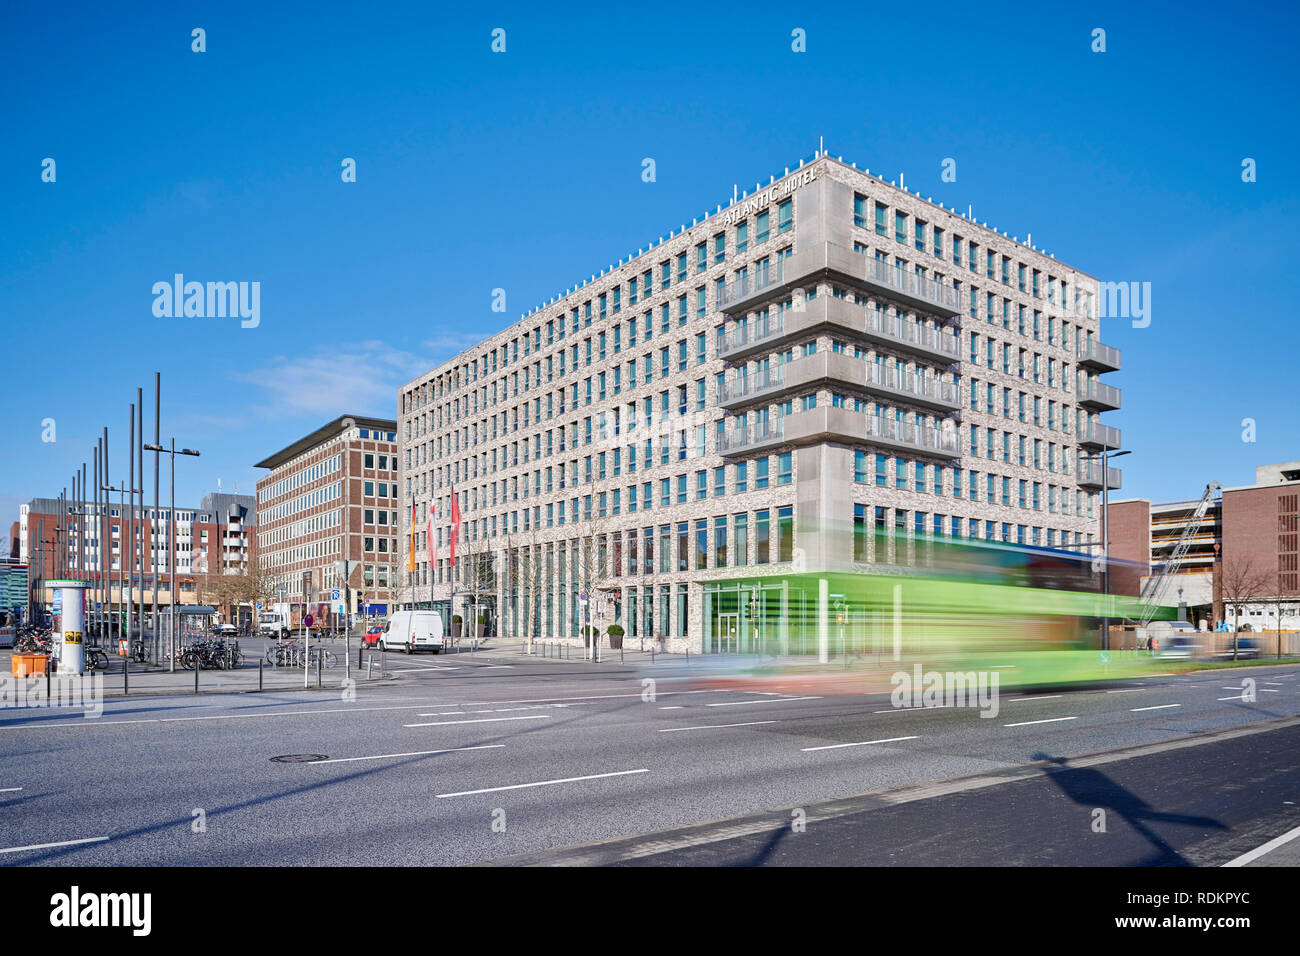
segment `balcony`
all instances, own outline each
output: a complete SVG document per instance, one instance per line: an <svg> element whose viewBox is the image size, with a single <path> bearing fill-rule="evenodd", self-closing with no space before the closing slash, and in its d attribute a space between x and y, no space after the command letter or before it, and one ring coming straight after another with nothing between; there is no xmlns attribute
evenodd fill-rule
<svg viewBox="0 0 1300 956"><path fill-rule="evenodd" d="M1121 406L1121 394L1119 389L1094 379L1082 378L1079 384L1078 400L1080 404L1103 410L1118 410Z"/></svg>
<svg viewBox="0 0 1300 956"><path fill-rule="evenodd" d="M792 395L805 394L820 388L851 391L947 412L962 408L956 384L940 380L935 373L923 369L919 377L913 372L900 372L896 367L870 363L844 353L823 351L725 383L719 404L731 408L758 403L768 404Z"/></svg>
<svg viewBox="0 0 1300 956"><path fill-rule="evenodd" d="M944 365L961 361L958 338L947 331L931 328L918 321L890 314L883 309L869 308L832 296L820 296L803 304L802 310L788 309L774 317L759 318L736 328L725 336L718 356L732 363L774 351L784 344L822 332L885 347Z"/></svg>
<svg viewBox="0 0 1300 956"><path fill-rule="evenodd" d="M1108 450L1118 450L1121 446L1121 433L1119 429L1099 423L1085 422L1078 433L1079 445L1097 447Z"/></svg>
<svg viewBox="0 0 1300 956"><path fill-rule="evenodd" d="M1122 486L1122 472L1119 468L1106 467L1103 479L1103 466L1098 461L1079 461L1078 471L1076 476L1078 485L1085 487L1105 488L1110 491L1117 490Z"/></svg>
<svg viewBox="0 0 1300 956"><path fill-rule="evenodd" d="M1090 366L1105 371L1115 371L1120 369L1121 354L1119 350L1095 340L1090 340L1080 344L1076 353L1078 363L1082 366Z"/></svg>
<svg viewBox="0 0 1300 956"><path fill-rule="evenodd" d="M831 443L874 446L942 458L959 458L957 432L890 420L842 408L820 407L787 415L774 421L753 423L743 430L734 429L726 433L719 447L719 454L726 456L744 456L771 450L783 446Z"/></svg>
<svg viewBox="0 0 1300 956"><path fill-rule="evenodd" d="M725 431L718 443L718 454L725 456L740 456L755 453L761 449L774 447L783 443L783 431L784 419L778 419L774 422L769 420L748 423L744 428L736 426Z"/></svg>
<svg viewBox="0 0 1300 956"><path fill-rule="evenodd" d="M958 293L951 287L831 243L817 243L778 260L764 269L756 269L754 274L735 279L723 288L718 305L720 311L735 314L744 313L766 299L774 298L810 280L825 276L833 276L855 287L922 310L950 316L960 314L961 308Z"/></svg>

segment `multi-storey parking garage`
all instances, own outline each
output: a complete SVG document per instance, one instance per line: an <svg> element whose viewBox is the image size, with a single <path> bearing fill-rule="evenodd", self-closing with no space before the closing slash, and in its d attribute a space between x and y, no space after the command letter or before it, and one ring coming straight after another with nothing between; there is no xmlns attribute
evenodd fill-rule
<svg viewBox="0 0 1300 956"><path fill-rule="evenodd" d="M1097 281L1021 242L823 154L527 314L521 321L400 388L398 438L404 536L414 515L417 562L398 598L461 613L467 599L499 634L575 639L592 608L621 623L630 639L665 637L673 647L712 651L786 639L792 619L826 620L836 601L817 573L889 569L915 560L915 543L939 536L1086 552L1097 543L1102 486L1119 487L1119 471L1098 467L1097 452L1118 447L1118 430L1099 422L1099 412L1120 407L1119 391L1097 377L1119 367L1119 353L1098 340ZM454 488L463 522L455 569L450 566L447 518ZM426 538L429 507L435 508L433 555Z"/></svg>

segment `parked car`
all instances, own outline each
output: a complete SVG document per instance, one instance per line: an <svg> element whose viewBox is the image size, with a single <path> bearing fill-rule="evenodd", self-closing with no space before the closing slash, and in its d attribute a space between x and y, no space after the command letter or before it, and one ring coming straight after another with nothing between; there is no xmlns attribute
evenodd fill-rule
<svg viewBox="0 0 1300 956"><path fill-rule="evenodd" d="M211 631L212 637L227 639L234 639L238 637L239 631L235 625L231 624L217 624L212 627Z"/></svg>
<svg viewBox="0 0 1300 956"><path fill-rule="evenodd" d="M363 637L363 645L372 647L378 644L385 628L381 625L372 625L366 631Z"/></svg>
<svg viewBox="0 0 1300 956"><path fill-rule="evenodd" d="M444 632L442 618L438 612L426 610L398 611L393 614L379 640L380 650L403 649L409 654L419 650L428 650L435 654L439 653L444 645Z"/></svg>

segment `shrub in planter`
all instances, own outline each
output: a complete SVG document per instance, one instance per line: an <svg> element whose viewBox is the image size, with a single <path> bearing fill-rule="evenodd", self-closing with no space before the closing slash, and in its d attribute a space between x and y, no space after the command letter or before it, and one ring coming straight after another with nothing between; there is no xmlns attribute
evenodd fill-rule
<svg viewBox="0 0 1300 956"><path fill-rule="evenodd" d="M624 630L622 626L617 624L613 624L606 630L610 640L610 645L611 649L621 649L624 634Z"/></svg>
<svg viewBox="0 0 1300 956"><path fill-rule="evenodd" d="M486 615L478 615L476 619L476 635L481 638L485 635L488 621Z"/></svg>
<svg viewBox="0 0 1300 956"><path fill-rule="evenodd" d="M460 637L462 634L463 617L457 614L452 616L452 633L454 637Z"/></svg>
<svg viewBox="0 0 1300 956"><path fill-rule="evenodd" d="M592 636L599 636L599 629L593 625L584 625L581 630L584 640L584 647L590 647Z"/></svg>

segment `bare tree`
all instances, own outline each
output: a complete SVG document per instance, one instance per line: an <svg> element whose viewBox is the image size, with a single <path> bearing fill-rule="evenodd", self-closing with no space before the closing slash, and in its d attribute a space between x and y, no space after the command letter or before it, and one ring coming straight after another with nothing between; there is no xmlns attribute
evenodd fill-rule
<svg viewBox="0 0 1300 956"><path fill-rule="evenodd" d="M613 573L614 550L618 547L618 537L612 537L609 523L604 517L597 517L582 523L582 535L569 545L573 549L572 564L574 571L574 582L580 592L587 595L588 601L582 615L584 637L589 636L590 655L597 657L601 629L600 624L592 624L593 602L604 602L611 599L613 590L610 584ZM603 616L598 616L597 620L603 622ZM615 530L614 535L621 534Z"/></svg>
<svg viewBox="0 0 1300 956"><path fill-rule="evenodd" d="M1224 603L1234 610L1233 660L1238 659L1238 636L1241 610L1244 605L1258 601L1267 595L1270 588L1271 578L1269 574L1256 568L1251 558L1234 558L1223 563L1221 574L1221 586Z"/></svg>
<svg viewBox="0 0 1300 956"><path fill-rule="evenodd" d="M453 574L453 582L467 598L467 633L482 638L482 628L479 622L482 596L494 594L497 589L496 553L486 537L471 538L467 523L462 525L457 544L457 559Z"/></svg>

